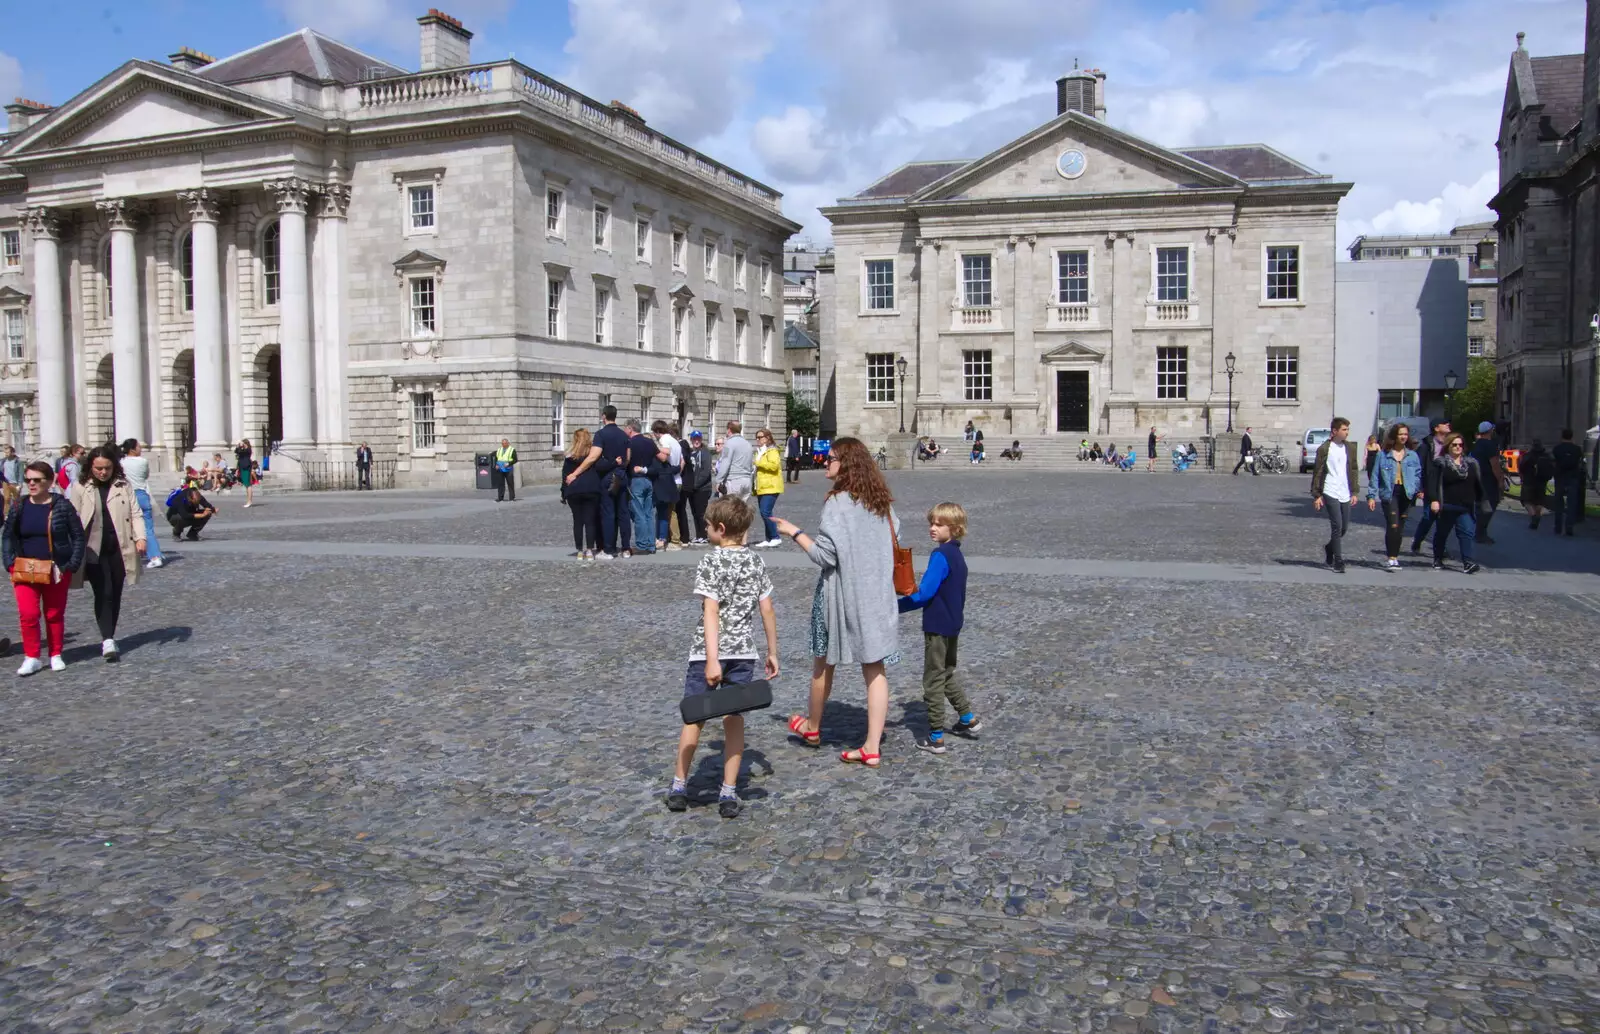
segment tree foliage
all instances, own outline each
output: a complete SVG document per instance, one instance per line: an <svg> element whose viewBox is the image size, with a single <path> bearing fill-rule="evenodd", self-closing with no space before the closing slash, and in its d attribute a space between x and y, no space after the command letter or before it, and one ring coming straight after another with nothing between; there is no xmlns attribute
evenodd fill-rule
<svg viewBox="0 0 1600 1034"><path fill-rule="evenodd" d="M812 438L817 436L819 427L819 415L815 409L799 398L791 390L786 397L786 426L791 429L798 429L802 437Z"/></svg>
<svg viewBox="0 0 1600 1034"><path fill-rule="evenodd" d="M1471 436L1481 422L1494 420L1495 398L1495 370L1492 361L1485 358L1469 358L1466 383L1450 397L1447 408L1447 414L1453 430Z"/></svg>

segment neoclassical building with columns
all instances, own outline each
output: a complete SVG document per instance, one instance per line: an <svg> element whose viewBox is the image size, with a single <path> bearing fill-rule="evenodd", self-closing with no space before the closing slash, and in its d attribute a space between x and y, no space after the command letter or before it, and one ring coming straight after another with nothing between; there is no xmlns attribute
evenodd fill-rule
<svg viewBox="0 0 1600 1034"><path fill-rule="evenodd" d="M183 48L166 64L133 60L58 107L18 100L0 144L0 434L30 453L52 452L64 443L141 438L165 465L221 451L240 438L274 442L273 469L294 478L305 461L349 459L353 442L368 441L380 459L395 459L400 484L470 483L474 456L508 436L520 447L524 479L552 476L572 428L592 425L606 403L628 416L675 418L700 427L733 419L782 425L783 411L781 253L794 230L776 192L656 131L626 105L592 100L514 61L470 63L470 31L436 10L419 19L422 71L414 74L305 29L219 61Z"/></svg>

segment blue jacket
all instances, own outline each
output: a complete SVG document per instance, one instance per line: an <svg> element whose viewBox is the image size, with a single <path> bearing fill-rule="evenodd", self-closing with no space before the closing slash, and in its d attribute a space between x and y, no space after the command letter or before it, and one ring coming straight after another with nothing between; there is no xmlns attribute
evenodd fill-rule
<svg viewBox="0 0 1600 1034"><path fill-rule="evenodd" d="M1391 452L1386 449L1380 452L1369 477L1366 496L1369 500L1374 499L1384 503L1391 499L1397 482L1395 461ZM1403 480L1409 496L1414 498L1426 490L1421 460L1416 451L1407 449L1402 462Z"/></svg>
<svg viewBox="0 0 1600 1034"><path fill-rule="evenodd" d="M923 629L925 633L952 637L958 635L964 624L964 607L967 579L967 567L957 539L937 547L930 555L929 561L918 588L914 594L898 599L899 613L923 608Z"/></svg>

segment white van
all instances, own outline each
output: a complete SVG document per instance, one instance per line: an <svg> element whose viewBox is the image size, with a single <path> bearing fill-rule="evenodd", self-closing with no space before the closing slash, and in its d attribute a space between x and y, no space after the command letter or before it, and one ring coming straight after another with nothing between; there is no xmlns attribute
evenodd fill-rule
<svg viewBox="0 0 1600 1034"><path fill-rule="evenodd" d="M1321 443L1331 437L1331 428L1327 427L1306 428L1301 439L1299 469L1302 474L1310 472L1315 463L1315 454Z"/></svg>

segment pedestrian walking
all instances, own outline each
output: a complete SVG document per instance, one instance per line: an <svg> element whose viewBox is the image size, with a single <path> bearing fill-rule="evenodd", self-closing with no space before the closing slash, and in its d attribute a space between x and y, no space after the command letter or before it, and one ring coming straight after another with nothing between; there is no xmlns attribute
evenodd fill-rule
<svg viewBox="0 0 1600 1034"><path fill-rule="evenodd" d="M1358 490L1360 463L1358 447L1348 440L1350 421L1336 416L1331 423L1330 438L1322 443L1317 450L1312 483L1313 506L1327 515L1330 527L1330 537L1325 549L1325 562L1337 573L1344 573L1345 567L1342 552L1342 540L1349 528L1351 502Z"/></svg>
<svg viewBox="0 0 1600 1034"><path fill-rule="evenodd" d="M653 554L657 546L653 485L660 468L659 447L653 438L643 434L639 420L629 419L626 424L629 440L627 456L628 486L631 510L633 548L631 552L624 551L624 556Z"/></svg>
<svg viewBox="0 0 1600 1034"><path fill-rule="evenodd" d="M802 457L803 453L803 445L798 428L791 428L785 447L786 473L786 481L795 483L799 483Z"/></svg>
<svg viewBox="0 0 1600 1034"><path fill-rule="evenodd" d="M809 644L814 659L808 713L792 715L788 727L806 746L820 747L822 719L838 664L859 664L866 687L867 730L863 746L842 752L840 760L873 768L880 766L882 734L888 710L889 686L884 665L897 657L897 599L894 590L893 563L899 523L893 510L891 492L865 444L851 436L832 441L825 476L834 484L825 500L815 539L784 518L775 519L780 534L791 538L821 569L812 604Z"/></svg>
<svg viewBox="0 0 1600 1034"><path fill-rule="evenodd" d="M253 488L258 479L253 456L253 450L250 440L245 438L235 448L238 483L244 487L246 496L244 508L248 508L253 505Z"/></svg>
<svg viewBox="0 0 1600 1034"><path fill-rule="evenodd" d="M694 527L691 545L703 546L708 544L707 509L712 500L716 458L712 452L706 448L703 433L695 429L689 435L689 449L686 456L685 487Z"/></svg>
<svg viewBox="0 0 1600 1034"><path fill-rule="evenodd" d="M0 461L0 481L3 481L3 515L8 514L23 494L23 486L22 482L24 465L13 446L6 446L4 459Z"/></svg>
<svg viewBox="0 0 1600 1034"><path fill-rule="evenodd" d="M1460 547L1464 573L1475 574L1481 567L1473 560L1476 525L1475 516L1484 498L1483 476L1476 459L1467 454L1464 439L1458 434L1451 433L1445 440L1443 455L1431 465L1432 486L1428 492L1430 509L1436 517L1433 547L1433 570L1444 570L1445 547L1449 534L1454 531Z"/></svg>
<svg viewBox="0 0 1600 1034"><path fill-rule="evenodd" d="M629 513L628 476L626 464L629 436L624 429L616 425L617 409L609 405L602 410L600 428L594 436L594 443L602 452L594 467L601 480L600 513L602 554L596 559L615 560L631 544L631 518Z"/></svg>
<svg viewBox="0 0 1600 1034"><path fill-rule="evenodd" d="M1487 534L1489 527L1501 500L1505 481L1504 466L1500 444L1495 434L1495 425L1490 421L1482 421L1478 427L1478 434L1470 449L1470 455L1476 460L1478 469L1483 480L1483 494L1480 498L1476 524L1476 542L1493 545L1496 541Z"/></svg>
<svg viewBox="0 0 1600 1034"><path fill-rule="evenodd" d="M372 451L366 442L362 442L358 446L355 453L355 464L358 477L358 490L372 490L371 474L373 459Z"/></svg>
<svg viewBox="0 0 1600 1034"><path fill-rule="evenodd" d="M1521 479L1521 502L1530 519L1529 528L1536 531L1546 510L1549 485L1555 473L1554 461L1539 439L1534 439L1528 451L1519 458L1519 471Z"/></svg>
<svg viewBox="0 0 1600 1034"><path fill-rule="evenodd" d="M601 489L600 478L595 466L600 456L600 448L593 443L593 437L587 428L579 428L573 432L571 445L563 461L561 488L561 499L571 512L576 555L580 561L593 561L600 549L600 527L599 504Z"/></svg>
<svg viewBox="0 0 1600 1034"><path fill-rule="evenodd" d="M1246 427L1240 441L1240 450L1238 462L1231 473L1237 475L1240 469L1246 467L1252 475L1259 476L1259 472L1255 463L1254 450L1250 427Z"/></svg>
<svg viewBox="0 0 1600 1034"><path fill-rule="evenodd" d="M708 693L725 684L746 684L755 680L757 664L761 659L755 640L755 619L759 612L765 635L764 677L775 680L779 673L776 615L772 601L773 586L761 558L743 545L753 516L747 504L730 496L714 500L706 514L712 550L702 557L695 574L694 593L700 603L701 618L692 641L684 687L685 697ZM719 795L719 815L734 819L742 808L736 789L744 746L745 721L740 713L723 717L723 769ZM687 782L703 723L683 725L679 738L673 778L665 799L668 809L678 813L688 809Z"/></svg>
<svg viewBox="0 0 1600 1034"><path fill-rule="evenodd" d="M129 438L122 443L121 467L123 476L132 490L147 544L147 560L145 566L151 569L163 567L164 559L156 534L152 502L149 492L149 460L142 455L142 445L136 438Z"/></svg>
<svg viewBox="0 0 1600 1034"><path fill-rule="evenodd" d="M1152 426L1149 432L1147 442L1147 449L1149 461L1147 469L1147 472L1153 472L1157 453L1158 442L1163 439L1157 434L1157 428Z"/></svg>
<svg viewBox="0 0 1600 1034"><path fill-rule="evenodd" d="M983 726L956 677L958 641L964 622L964 606L967 582L967 566L960 546L967 529L967 515L959 503L941 502L928 511L929 535L934 547L916 592L898 599L899 614L921 609L925 648L923 690L929 728L927 736L917 741L917 748L936 754L945 754L945 703L950 703L956 719L948 731L973 739Z"/></svg>
<svg viewBox="0 0 1600 1034"><path fill-rule="evenodd" d="M83 562L71 578L73 589L88 583L92 591L95 618L102 641L102 657L109 663L121 660L116 635L124 586L137 583L141 557L147 553L148 539L132 487L125 477L119 459L119 450L114 446L104 446L94 450L70 496L83 529L85 545Z"/></svg>
<svg viewBox="0 0 1600 1034"><path fill-rule="evenodd" d="M779 497L784 490L782 466L782 455L774 440L771 430L763 427L756 432L756 451L754 461L754 482L753 489L763 526L763 538L755 544L757 548L774 548L783 545L772 516Z"/></svg>
<svg viewBox="0 0 1600 1034"><path fill-rule="evenodd" d="M166 517L176 540L181 538L191 542L199 541L200 533L215 515L217 510L203 497L199 488L191 485L178 494L168 505Z"/></svg>
<svg viewBox="0 0 1600 1034"><path fill-rule="evenodd" d="M1430 433L1423 438L1417 450L1422 465L1425 503L1424 511L1412 540L1411 554L1420 555L1421 547L1437 520L1432 497L1425 493L1430 493L1435 482L1431 466L1443 457L1445 443L1452 432L1449 420L1436 418L1430 422Z"/></svg>
<svg viewBox="0 0 1600 1034"><path fill-rule="evenodd" d="M1413 503L1420 505L1424 500L1421 458L1409 446L1409 426L1399 422L1389 429L1384 446L1373 461L1367 477L1367 502L1370 510L1378 505L1382 506L1385 521L1386 571L1398 570L1406 517Z"/></svg>
<svg viewBox="0 0 1600 1034"><path fill-rule="evenodd" d="M1574 432L1569 427L1561 430L1561 440L1551 451L1554 468L1555 516L1554 527L1556 535L1574 535L1573 526L1583 518L1583 492L1584 458L1582 449L1573 442Z"/></svg>
<svg viewBox="0 0 1600 1034"><path fill-rule="evenodd" d="M508 438L502 438L495 454L491 479L497 491L496 502L504 502L508 494L511 502L516 500L516 479L515 468L518 461L516 449L512 446Z"/></svg>
<svg viewBox="0 0 1600 1034"><path fill-rule="evenodd" d="M1383 445L1379 435L1374 433L1368 436L1364 448L1364 458L1363 477L1370 479L1378 456L1383 450Z"/></svg>
<svg viewBox="0 0 1600 1034"><path fill-rule="evenodd" d="M681 544L674 546L670 536L675 511L681 496L681 449L675 452L667 446L670 425L659 419L653 422L651 438L658 450L651 484L655 517L654 534L657 550L682 549ZM672 462L675 453L677 457L677 463Z"/></svg>
<svg viewBox="0 0 1600 1034"><path fill-rule="evenodd" d="M737 498L748 504L753 491L754 467L754 455L752 446L742 435L742 423L737 420L730 420L726 425L727 436L720 444L715 481L717 492Z"/></svg>
<svg viewBox="0 0 1600 1034"><path fill-rule="evenodd" d="M22 475L27 494L6 517L0 550L13 585L19 614L24 660L16 673L23 678L43 670L42 651L47 648L51 670L64 670L65 613L71 577L82 564L85 546L84 532L75 508L65 496L53 493L56 472L47 462L37 461L27 464ZM40 634L41 611L45 628L43 639Z"/></svg>

